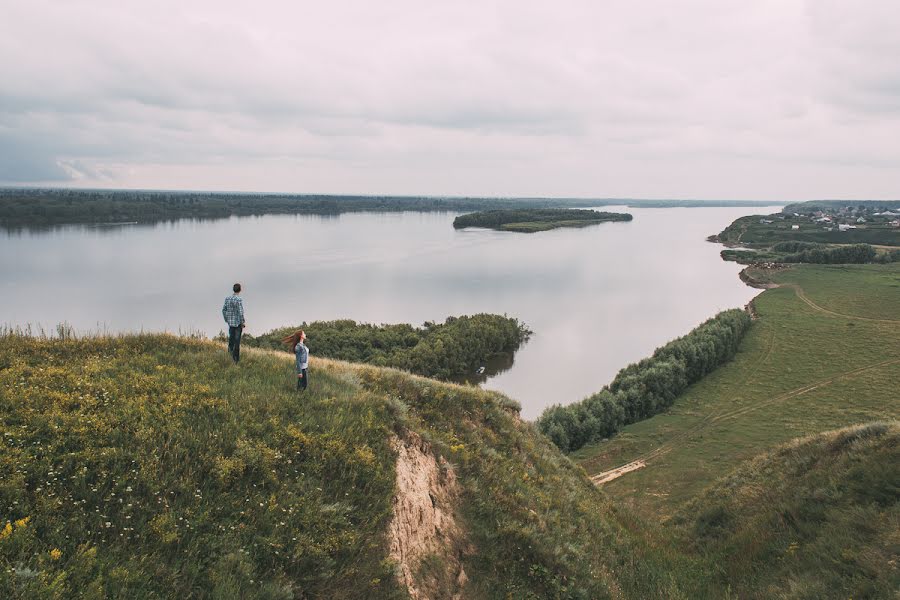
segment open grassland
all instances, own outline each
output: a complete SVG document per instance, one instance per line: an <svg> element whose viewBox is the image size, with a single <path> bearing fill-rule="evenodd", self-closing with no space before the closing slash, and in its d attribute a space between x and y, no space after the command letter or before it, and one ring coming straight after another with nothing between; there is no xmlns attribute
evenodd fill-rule
<svg viewBox="0 0 900 600"><path fill-rule="evenodd" d="M674 578L691 579L692 562L673 570L622 525L625 517L583 476L583 472L518 415L516 405L498 394L413 376L394 370L313 358L309 390L300 396L294 389L293 361L283 353L248 349L239 365L233 365L220 344L156 334L115 338L38 340L9 333L0 339L0 597L14 599L71 597L98 598L404 598L407 592L395 580L396 565L388 556L388 529L396 487L394 440L415 433L453 466L461 488L457 517L465 540L452 548L468 576L465 598L663 598L695 597ZM422 568L436 574L445 556L433 556Z"/></svg>
<svg viewBox="0 0 900 600"><path fill-rule="evenodd" d="M704 558L713 567L722 588L730 588L734 598L893 598L900 587L900 565L896 564L900 548L900 425L895 422L856 426L791 442L745 464L682 509L673 520L678 546Z"/></svg>
<svg viewBox="0 0 900 600"><path fill-rule="evenodd" d="M614 498L625 502L653 521L669 516L683 503L742 461L793 438L862 422L900 418L900 406L897 377L900 372L900 264L848 266L802 265L785 270L750 272L756 281L767 280L782 286L762 293L754 302L759 318L745 337L733 361L707 376L677 399L670 411L628 426L609 441L586 447L574 455L589 473L597 474L641 458L647 464L602 486Z"/></svg>

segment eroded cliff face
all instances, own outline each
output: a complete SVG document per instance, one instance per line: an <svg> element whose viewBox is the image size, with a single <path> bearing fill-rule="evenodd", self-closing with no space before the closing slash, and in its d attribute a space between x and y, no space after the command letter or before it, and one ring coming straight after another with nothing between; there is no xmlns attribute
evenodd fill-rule
<svg viewBox="0 0 900 600"><path fill-rule="evenodd" d="M467 550L465 535L455 516L455 511L459 497L459 485L451 465L441 458L436 457L428 443L415 433L408 431L400 438L394 438L393 444L397 452L396 475L396 493L393 503L393 516L389 526L390 556L398 565L397 575L413 600L429 600L441 598L462 598L467 579L460 560L461 554Z"/></svg>

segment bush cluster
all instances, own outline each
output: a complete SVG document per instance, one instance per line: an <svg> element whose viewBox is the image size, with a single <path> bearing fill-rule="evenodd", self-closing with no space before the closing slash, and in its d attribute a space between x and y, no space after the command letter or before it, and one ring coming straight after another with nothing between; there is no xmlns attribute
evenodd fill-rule
<svg viewBox="0 0 900 600"><path fill-rule="evenodd" d="M696 328L688 334L657 349L651 357L622 369L609 386L577 403L565 406L555 405L545 410L537 421L538 428L564 451L574 451L592 442L611 436L623 426L652 416L668 408L687 387L733 357L741 339L751 323L750 316L742 310L734 309L720 313Z"/></svg>
<svg viewBox="0 0 900 600"><path fill-rule="evenodd" d="M865 243L827 248L819 247L807 248L793 254L786 255L782 262L795 263L832 264L863 264L873 262L876 256L876 249L872 246Z"/></svg>
<svg viewBox="0 0 900 600"><path fill-rule="evenodd" d="M795 241L784 241L774 244L771 248L771 250L776 252L791 253L795 253L808 250L824 248L825 245L813 242Z"/></svg>
<svg viewBox="0 0 900 600"><path fill-rule="evenodd" d="M257 337L245 336L245 343L252 346L283 350L290 350L281 343L281 339L297 329L305 330L309 339L308 345L315 355L349 361L399 368L418 374L439 379L448 379L472 373L492 355L504 352L511 353L518 349L531 333L524 324L513 318L490 314L477 314L472 316L450 317L443 323L426 322L422 327L417 328L407 324L388 324L376 325L347 320L305 322L297 326L277 329Z"/></svg>

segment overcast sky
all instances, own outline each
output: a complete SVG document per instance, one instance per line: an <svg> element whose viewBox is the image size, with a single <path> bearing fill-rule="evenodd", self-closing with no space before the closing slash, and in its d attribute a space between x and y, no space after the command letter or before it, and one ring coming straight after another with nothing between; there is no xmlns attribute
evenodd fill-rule
<svg viewBox="0 0 900 600"><path fill-rule="evenodd" d="M439 1L435 0L332 2L192 0L1 0L0 5L0 185L22 185L352 193L743 199L900 198L900 3L895 0L741 0Z"/></svg>

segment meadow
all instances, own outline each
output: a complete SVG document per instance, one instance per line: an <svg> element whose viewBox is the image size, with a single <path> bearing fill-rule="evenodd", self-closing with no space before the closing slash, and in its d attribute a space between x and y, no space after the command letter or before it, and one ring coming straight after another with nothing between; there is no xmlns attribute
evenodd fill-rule
<svg viewBox="0 0 900 600"><path fill-rule="evenodd" d="M757 317L732 362L711 373L680 396L667 412L628 426L611 440L586 447L573 455L591 475L643 458L647 465L602 485L604 491L616 500L624 503L652 522L664 521L678 510L683 503L746 460L793 438L863 422L900 418L896 379L900 364L900 264L879 265L800 265L778 270L750 269L748 274L758 282L781 286L761 293L753 302Z"/></svg>

